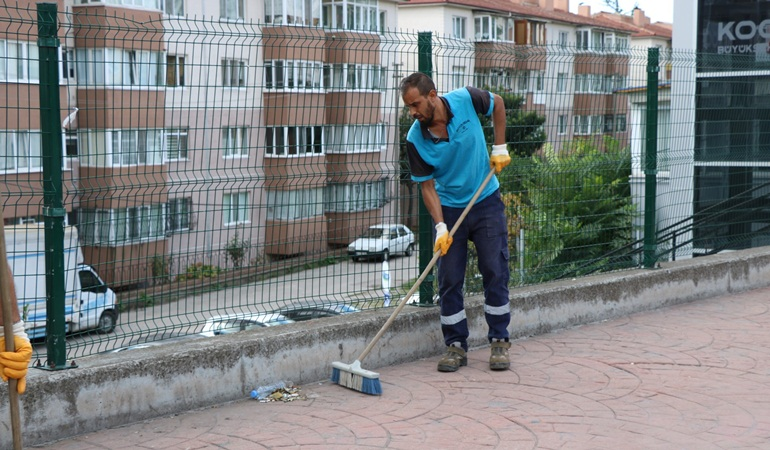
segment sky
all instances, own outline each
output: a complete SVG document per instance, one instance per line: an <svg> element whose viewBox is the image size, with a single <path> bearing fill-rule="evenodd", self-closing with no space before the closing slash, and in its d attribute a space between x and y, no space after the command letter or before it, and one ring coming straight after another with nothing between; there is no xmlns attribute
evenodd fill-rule
<svg viewBox="0 0 770 450"><path fill-rule="evenodd" d="M636 6L640 7L651 20L653 22L659 21L664 22L673 23L673 0L619 0L619 5L622 9L624 13L628 13ZM577 13L579 4L590 5L592 14L602 11L611 11L612 9L607 6L605 0L570 0L570 12Z"/></svg>

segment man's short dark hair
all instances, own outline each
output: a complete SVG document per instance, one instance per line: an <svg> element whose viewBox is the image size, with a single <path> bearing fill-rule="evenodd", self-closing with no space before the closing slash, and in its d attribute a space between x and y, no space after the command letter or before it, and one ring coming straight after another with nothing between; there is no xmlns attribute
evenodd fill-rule
<svg viewBox="0 0 770 450"><path fill-rule="evenodd" d="M430 77L420 72L415 72L403 79L400 84L400 91L402 98L410 88L417 88L418 92L423 96L427 96L431 91L436 89L434 82Z"/></svg>

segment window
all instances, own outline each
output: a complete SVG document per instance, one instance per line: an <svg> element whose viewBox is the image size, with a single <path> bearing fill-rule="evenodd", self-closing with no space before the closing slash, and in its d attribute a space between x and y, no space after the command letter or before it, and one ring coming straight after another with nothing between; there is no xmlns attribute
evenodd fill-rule
<svg viewBox="0 0 770 450"><path fill-rule="evenodd" d="M296 220L320 216L324 214L324 209L323 188L307 189L285 191L267 190L267 220Z"/></svg>
<svg viewBox="0 0 770 450"><path fill-rule="evenodd" d="M319 26L321 10L320 0L265 0L265 23L278 25L287 24L315 26Z"/></svg>
<svg viewBox="0 0 770 450"><path fill-rule="evenodd" d="M311 156L323 154L323 127L319 126L288 126L284 127L268 127L266 130L266 146L265 153L269 156Z"/></svg>
<svg viewBox="0 0 770 450"><path fill-rule="evenodd" d="M33 42L20 41L0 40L0 81L13 82L39 82L39 57L37 44Z"/></svg>
<svg viewBox="0 0 770 450"><path fill-rule="evenodd" d="M585 51L589 50L590 46L590 30L585 29L581 30L576 30L576 49L579 50Z"/></svg>
<svg viewBox="0 0 770 450"><path fill-rule="evenodd" d="M238 20L244 18L244 0L220 0L220 17L224 19L233 20Z"/></svg>
<svg viewBox="0 0 770 450"><path fill-rule="evenodd" d="M627 124L626 123L626 115L624 114L620 114L615 116L615 131L618 132L625 132Z"/></svg>
<svg viewBox="0 0 770 450"><path fill-rule="evenodd" d="M221 63L222 71L222 76L223 86L228 87L246 87L246 62L241 60L233 59L223 59Z"/></svg>
<svg viewBox="0 0 770 450"><path fill-rule="evenodd" d="M222 141L223 157L248 157L248 127L224 127L222 130Z"/></svg>
<svg viewBox="0 0 770 450"><path fill-rule="evenodd" d="M79 230L81 238L86 245L120 245L143 241L161 239L165 238L164 204L115 209L83 209L78 211Z"/></svg>
<svg viewBox="0 0 770 450"><path fill-rule="evenodd" d="M40 131L34 130L4 130L0 132L0 171L7 172L25 172L42 170L41 145L41 135Z"/></svg>
<svg viewBox="0 0 770 450"><path fill-rule="evenodd" d="M128 129L116 130L98 130L80 129L78 135L79 157L81 165L89 166L106 167L143 164L150 165L162 164L164 149L162 145L164 130L147 129L143 130L132 130Z"/></svg>
<svg viewBox="0 0 770 450"><path fill-rule="evenodd" d="M568 47L569 37L568 32L564 31L560 31L559 33L559 37L558 44L560 48L566 48Z"/></svg>
<svg viewBox="0 0 770 450"><path fill-rule="evenodd" d="M323 26L329 28L350 30L354 31L377 32L380 30L378 6L377 0L323 0L322 5L322 14Z"/></svg>
<svg viewBox="0 0 770 450"><path fill-rule="evenodd" d="M463 87L465 84L465 66L453 66L452 71L452 78L451 89L457 89Z"/></svg>
<svg viewBox="0 0 770 450"><path fill-rule="evenodd" d="M250 221L249 214L249 192L240 192L236 193L223 195L223 222L225 226L229 226L243 223L247 223Z"/></svg>
<svg viewBox="0 0 770 450"><path fill-rule="evenodd" d="M190 229L192 205L192 199L188 197L184 198L169 199L167 204L166 227L166 232L176 232L188 230Z"/></svg>
<svg viewBox="0 0 770 450"><path fill-rule="evenodd" d="M170 87L178 87L185 86L185 56L177 55L166 55L166 85Z"/></svg>
<svg viewBox="0 0 770 450"><path fill-rule="evenodd" d="M591 127L591 133L594 134L601 134L603 130L602 127L602 116L600 115L592 115L590 119Z"/></svg>
<svg viewBox="0 0 770 450"><path fill-rule="evenodd" d="M376 152L383 151L386 146L386 128L384 122L379 124L361 125L339 125L327 126L324 135L324 145L326 153L347 153Z"/></svg>
<svg viewBox="0 0 770 450"><path fill-rule="evenodd" d="M78 150L77 131L73 130L65 130L63 144L64 142L64 159L62 169L68 170L72 168L72 161L78 157Z"/></svg>
<svg viewBox="0 0 770 450"><path fill-rule="evenodd" d="M331 184L326 187L325 203L324 208L326 212L338 212L342 213L371 210L381 208L387 203L386 180L369 181L357 183L337 184Z"/></svg>
<svg viewBox="0 0 770 450"><path fill-rule="evenodd" d="M75 61L74 50L65 48L61 48L61 68L60 79L65 82L71 81L75 81Z"/></svg>
<svg viewBox="0 0 770 450"><path fill-rule="evenodd" d="M509 69L489 69L485 70L481 69L475 73L476 86L487 86L493 89L508 91L512 91L514 87L514 81L515 75L513 71Z"/></svg>
<svg viewBox="0 0 770 450"><path fill-rule="evenodd" d="M574 116L574 135L588 135L590 128L590 116Z"/></svg>
<svg viewBox="0 0 770 450"><path fill-rule="evenodd" d="M567 74L565 73L558 73L557 76L557 92L561 93L566 92L566 90L567 78L566 80Z"/></svg>
<svg viewBox="0 0 770 450"><path fill-rule="evenodd" d="M171 161L187 159L188 141L188 131L185 127L184 129L167 129L165 132L166 160Z"/></svg>
<svg viewBox="0 0 770 450"><path fill-rule="evenodd" d="M603 130L604 133L612 133L614 128L614 116L611 114L606 114L608 115L604 115Z"/></svg>
<svg viewBox="0 0 770 450"><path fill-rule="evenodd" d="M540 71L536 71L538 72L535 72L536 79L535 80L535 91L539 92L543 91L544 85L544 72Z"/></svg>
<svg viewBox="0 0 770 450"><path fill-rule="evenodd" d="M306 90L321 89L323 86L322 82L323 78L323 63L318 61L276 60L266 60L264 70L265 78L265 89L289 89Z"/></svg>
<svg viewBox="0 0 770 450"><path fill-rule="evenodd" d="M164 0L164 10L167 15L174 16L184 16L185 12L184 5L184 0Z"/></svg>
<svg viewBox="0 0 770 450"><path fill-rule="evenodd" d="M518 79L517 88L519 92L525 92L529 91L529 71L521 71L518 75Z"/></svg>
<svg viewBox="0 0 770 450"><path fill-rule="evenodd" d="M566 134L567 130L567 116L565 115L559 115L558 117L558 121L557 126L558 134L561 135Z"/></svg>
<svg viewBox="0 0 770 450"><path fill-rule="evenodd" d="M500 16L483 15L474 18L474 36L476 41L484 41L489 40L514 42L515 32L515 24L513 18Z"/></svg>
<svg viewBox="0 0 770 450"><path fill-rule="evenodd" d="M599 74L595 74L593 75L588 75L592 77L591 86L591 92L596 93L603 93L604 91L603 84L604 76Z"/></svg>
<svg viewBox="0 0 770 450"><path fill-rule="evenodd" d="M78 48L75 52L77 68L76 72L78 85L83 86L89 85L134 86L160 86L165 83L164 56L162 52L154 52L135 50Z"/></svg>
<svg viewBox="0 0 770 450"><path fill-rule="evenodd" d="M546 34L545 23L539 22L530 22L529 25L530 30L530 34L529 45L541 45L545 44L546 40Z"/></svg>
<svg viewBox="0 0 770 450"><path fill-rule="evenodd" d="M359 64L333 64L324 66L324 78L323 85L329 89L336 90L381 90L386 87L385 76L385 71L383 67L377 65Z"/></svg>
<svg viewBox="0 0 770 450"><path fill-rule="evenodd" d="M466 18L464 17L452 16L452 28L453 32L452 36L456 39L466 39Z"/></svg>

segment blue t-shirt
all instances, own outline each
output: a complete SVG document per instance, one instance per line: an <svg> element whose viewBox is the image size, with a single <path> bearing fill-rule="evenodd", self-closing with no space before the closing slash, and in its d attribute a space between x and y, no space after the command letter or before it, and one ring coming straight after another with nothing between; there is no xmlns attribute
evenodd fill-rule
<svg viewBox="0 0 770 450"><path fill-rule="evenodd" d="M447 126L448 139L435 139L427 129L418 120L413 123L407 135L407 154L409 158L412 180L420 183L434 178L436 190L443 206L463 208L468 204L476 191L490 171L489 153L478 115L491 116L494 106L493 94L470 86L452 91L441 97L447 110L449 120ZM480 201L493 194L499 187L498 179L494 176L476 201Z"/></svg>

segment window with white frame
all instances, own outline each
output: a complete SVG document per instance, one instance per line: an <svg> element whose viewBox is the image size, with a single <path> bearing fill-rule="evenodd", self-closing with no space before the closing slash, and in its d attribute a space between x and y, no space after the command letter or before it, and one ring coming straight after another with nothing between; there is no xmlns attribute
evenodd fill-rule
<svg viewBox="0 0 770 450"><path fill-rule="evenodd" d="M78 224L79 232L84 244L98 246L116 246L151 240L164 239L166 231L165 227L164 204L157 204L115 209L81 209L78 213Z"/></svg>
<svg viewBox="0 0 770 450"><path fill-rule="evenodd" d="M265 89L272 90L313 90L322 88L323 74L324 66L322 62L315 61L283 60L267 60L264 67L265 83Z"/></svg>
<svg viewBox="0 0 770 450"><path fill-rule="evenodd" d="M386 87L385 76L385 72L384 67L377 65L339 63L324 66L324 79L323 84L327 89L336 90L381 90Z"/></svg>
<svg viewBox="0 0 770 450"><path fill-rule="evenodd" d="M380 31L378 4L378 0L322 0L322 14L323 26L328 28L349 30L353 31L376 32Z"/></svg>
<svg viewBox="0 0 770 450"><path fill-rule="evenodd" d="M184 0L164 0L164 10L167 15L172 16L185 16Z"/></svg>
<svg viewBox="0 0 770 450"><path fill-rule="evenodd" d="M575 74L575 93L585 93L590 92L591 88L591 82L592 76L589 74Z"/></svg>
<svg viewBox="0 0 770 450"><path fill-rule="evenodd" d="M69 49L62 47L61 50L61 56L60 79L66 83L71 81L75 82L75 55L73 49Z"/></svg>
<svg viewBox="0 0 770 450"><path fill-rule="evenodd" d="M557 130L559 135L563 135L567 133L567 124L568 116L566 115L559 115L558 118L557 126Z"/></svg>
<svg viewBox="0 0 770 450"><path fill-rule="evenodd" d="M234 59L222 59L221 63L222 75L222 85L226 87L246 87L247 66L247 62L242 60Z"/></svg>
<svg viewBox="0 0 770 450"><path fill-rule="evenodd" d="M237 192L223 195L223 226L229 226L250 222L250 212L249 193L244 191L245 192Z"/></svg>
<svg viewBox="0 0 770 450"><path fill-rule="evenodd" d="M564 31L560 31L559 33L558 44L560 48L567 48L568 46L569 40L569 36L568 32Z"/></svg>
<svg viewBox="0 0 770 450"><path fill-rule="evenodd" d="M286 24L295 25L320 26L321 0L265 0L265 24L281 25Z"/></svg>
<svg viewBox="0 0 770 450"><path fill-rule="evenodd" d="M279 156L283 157L302 156L314 156L324 154L323 137L323 126L283 126L281 127L267 127L265 133L265 139L266 143L265 154L268 156Z"/></svg>
<svg viewBox="0 0 770 450"><path fill-rule="evenodd" d="M529 43L531 45L544 45L546 42L546 30L545 23L539 22L529 21L529 32L530 30Z"/></svg>
<svg viewBox="0 0 770 450"><path fill-rule="evenodd" d="M464 17L456 16L452 16L452 28L453 32L452 36L456 39L466 39L467 35L466 33L467 19Z"/></svg>
<svg viewBox="0 0 770 450"><path fill-rule="evenodd" d="M165 130L165 134L166 160L170 161L185 160L187 159L188 142L188 128L180 128L178 129L169 129Z"/></svg>
<svg viewBox="0 0 770 450"><path fill-rule="evenodd" d="M600 74L595 74L591 75L592 80L591 83L591 92L596 93L603 93L604 91L603 84L604 76Z"/></svg>
<svg viewBox="0 0 770 450"><path fill-rule="evenodd" d="M517 90L520 92L528 92L530 89L530 75L529 71L519 71L517 78Z"/></svg>
<svg viewBox="0 0 770 450"><path fill-rule="evenodd" d="M0 81L11 82L39 82L39 54L36 42L4 40L0 40Z"/></svg>
<svg viewBox="0 0 770 450"><path fill-rule="evenodd" d="M613 89L616 90L620 90L626 88L626 77L621 75L615 75L613 79Z"/></svg>
<svg viewBox="0 0 770 450"><path fill-rule="evenodd" d="M78 48L75 53L76 59L76 73L78 85L83 86L92 85L131 86L162 86L165 82L165 58L163 53L138 50Z"/></svg>
<svg viewBox="0 0 770 450"><path fill-rule="evenodd" d="M494 69L481 69L477 70L474 77L476 86L483 87L487 87L491 89L510 91L514 90L514 84L515 74L513 70L509 69Z"/></svg>
<svg viewBox="0 0 770 450"><path fill-rule="evenodd" d="M173 87L181 87L185 86L185 55L166 55L166 86Z"/></svg>
<svg viewBox="0 0 770 450"><path fill-rule="evenodd" d="M514 42L515 30L515 23L513 18L493 15L482 15L474 17L474 36L476 41L493 41Z"/></svg>
<svg viewBox="0 0 770 450"><path fill-rule="evenodd" d="M590 36L591 34L589 29L580 29L576 31L576 49L580 51L585 51L589 50L591 45L590 40Z"/></svg>
<svg viewBox="0 0 770 450"><path fill-rule="evenodd" d="M557 78L556 89L558 93L561 93L566 92L567 80L567 74L565 73L559 73L557 74Z"/></svg>
<svg viewBox="0 0 770 450"><path fill-rule="evenodd" d="M591 126L591 133L594 134L600 134L603 132L602 123L603 116L599 115L592 115L590 120Z"/></svg>
<svg viewBox="0 0 770 450"><path fill-rule="evenodd" d="M606 133L612 133L614 130L614 116L611 114L605 114L603 120L603 132Z"/></svg>
<svg viewBox="0 0 770 450"><path fill-rule="evenodd" d="M248 127L222 127L222 153L224 158L248 157Z"/></svg>
<svg viewBox="0 0 770 450"><path fill-rule="evenodd" d="M326 186L325 204L324 206L325 212L336 212L341 213L365 211L381 208L387 203L386 180L382 180L361 182L356 183L332 184Z"/></svg>
<svg viewBox="0 0 770 450"><path fill-rule="evenodd" d="M625 114L619 114L615 116L615 131L618 132L625 132L627 127L626 116Z"/></svg>
<svg viewBox="0 0 770 450"><path fill-rule="evenodd" d="M79 156L80 164L85 166L108 167L139 165L155 165L162 164L165 151L163 144L163 138L164 130L149 129L141 130L122 129L116 130L102 130L78 129Z"/></svg>
<svg viewBox="0 0 770 450"><path fill-rule="evenodd" d="M544 79L545 73L542 71L536 71L534 72L535 76L535 92L539 92L543 91L544 87Z"/></svg>
<svg viewBox="0 0 770 450"><path fill-rule="evenodd" d="M0 171L5 173L14 172L23 172L38 171L42 170L41 143L41 132L38 130L2 130L0 133Z"/></svg>
<svg viewBox="0 0 770 450"><path fill-rule="evenodd" d="M220 16L222 19L233 20L240 20L244 18L244 0L220 0Z"/></svg>
<svg viewBox="0 0 770 450"><path fill-rule="evenodd" d="M331 125L326 127L324 137L324 145L326 153L351 153L374 152L383 151L386 147L386 128L384 123L377 124L347 125Z"/></svg>
<svg viewBox="0 0 770 450"><path fill-rule="evenodd" d="M588 135L590 131L590 116L582 115L577 115L573 117L574 121L574 135Z"/></svg>
<svg viewBox="0 0 770 450"><path fill-rule="evenodd" d="M166 232L178 232L192 229L191 228L192 202L192 198L188 197L169 199L166 206Z"/></svg>
<svg viewBox="0 0 770 450"><path fill-rule="evenodd" d="M465 66L452 66L452 74L451 89L457 89L465 86Z"/></svg>
<svg viewBox="0 0 770 450"><path fill-rule="evenodd" d="M298 220L320 216L324 213L324 192L323 188L313 188L309 189L305 189L285 191L277 190L267 190L267 220Z"/></svg>

